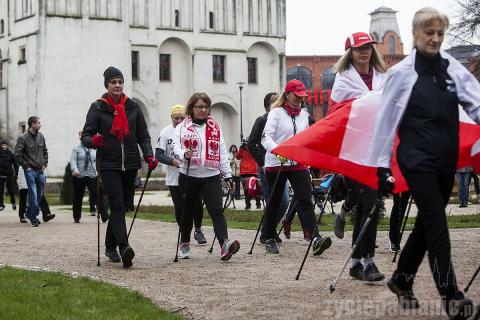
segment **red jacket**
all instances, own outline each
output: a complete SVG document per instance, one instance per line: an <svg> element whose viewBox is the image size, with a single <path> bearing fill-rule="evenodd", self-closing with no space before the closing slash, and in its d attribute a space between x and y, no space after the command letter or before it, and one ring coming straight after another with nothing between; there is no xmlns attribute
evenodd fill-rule
<svg viewBox="0 0 480 320"><path fill-rule="evenodd" d="M236 156L237 159L241 160L240 163L240 175L245 175L247 174L252 175L256 175L258 174L257 167L258 169L257 164L255 160L252 155L247 148L241 146Z"/></svg>

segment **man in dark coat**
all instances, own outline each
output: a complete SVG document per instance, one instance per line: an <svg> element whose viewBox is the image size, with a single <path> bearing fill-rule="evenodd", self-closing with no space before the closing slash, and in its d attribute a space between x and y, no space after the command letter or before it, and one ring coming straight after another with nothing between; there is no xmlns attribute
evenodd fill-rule
<svg viewBox="0 0 480 320"><path fill-rule="evenodd" d="M6 141L0 141L0 211L4 210L4 186L6 185L10 198L11 203L14 210L16 209L16 204L15 199L13 182L14 180L13 176L18 174L18 166L15 162L13 153L8 149L8 145Z"/></svg>

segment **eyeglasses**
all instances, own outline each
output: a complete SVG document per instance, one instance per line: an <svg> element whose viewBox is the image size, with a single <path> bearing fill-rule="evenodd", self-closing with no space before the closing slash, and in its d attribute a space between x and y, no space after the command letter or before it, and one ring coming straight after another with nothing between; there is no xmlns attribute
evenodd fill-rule
<svg viewBox="0 0 480 320"><path fill-rule="evenodd" d="M195 106L193 107L199 110L203 110L201 109L208 110L210 109L210 106L206 105L198 105L200 106Z"/></svg>
<svg viewBox="0 0 480 320"><path fill-rule="evenodd" d="M116 85L118 82L118 84L122 84L125 82L122 80L113 80L109 82L109 84Z"/></svg>

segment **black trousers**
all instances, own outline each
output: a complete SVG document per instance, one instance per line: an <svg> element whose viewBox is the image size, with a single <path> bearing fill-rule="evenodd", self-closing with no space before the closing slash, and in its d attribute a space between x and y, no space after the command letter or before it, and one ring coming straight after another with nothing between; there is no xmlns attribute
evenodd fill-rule
<svg viewBox="0 0 480 320"><path fill-rule="evenodd" d="M269 187L271 191L270 199L264 214L264 220L266 231L266 235L268 239L275 239L276 235L276 229L277 225L276 221L276 214L279 208L287 179L290 183L294 192L298 211L302 211L304 215L304 228L314 235L318 235L318 230L316 230L316 220L311 196L312 192L311 180L310 175L308 170L298 170L294 171L282 171L279 173L275 171L267 171L266 176ZM274 189L273 186L278 173L279 176L277 184Z"/></svg>
<svg viewBox="0 0 480 320"><path fill-rule="evenodd" d="M72 179L74 197L73 198L73 208L72 206L73 214L73 218L76 220L80 220L81 216L83 199L85 192L85 188L88 187L89 197L89 202L90 212L95 212L96 210L95 202L96 198L96 178L86 177L81 178L73 176Z"/></svg>
<svg viewBox="0 0 480 320"><path fill-rule="evenodd" d="M221 180L219 175L204 178L188 177L180 172L179 181L179 185L181 192L185 194L185 210L183 210L181 222L181 242L190 242L190 237L193 224L193 217L199 202L202 198L212 220L215 234L221 246L228 239L227 224L223 212L223 196L221 184Z"/></svg>
<svg viewBox="0 0 480 320"><path fill-rule="evenodd" d="M185 199L180 190L180 186L168 186L174 204L175 212L175 218L179 228L181 224L182 215ZM195 228L201 228L202 224L203 216L203 205L200 198L197 205L194 210L193 217Z"/></svg>
<svg viewBox="0 0 480 320"><path fill-rule="evenodd" d="M16 203L15 199L14 180L13 175L11 175L7 177L0 177L0 207L4 207L4 190L6 184L7 191L9 195L11 204L15 204Z"/></svg>
<svg viewBox="0 0 480 320"><path fill-rule="evenodd" d="M245 200L246 207L249 208L251 207L251 198L248 194L247 186L246 182L247 178L254 176L257 177L257 175L251 174L243 174L245 175L241 175L241 180L244 192ZM256 206L260 206L261 204L261 195L259 195L255 198L256 202Z"/></svg>
<svg viewBox="0 0 480 320"><path fill-rule="evenodd" d="M347 189L347 196L344 205L347 210L351 210L355 204L357 205L356 216L352 236L352 247L355 242L364 224L377 200L378 192L362 184L350 179L345 179ZM377 208L357 248L353 253L352 258L360 259L363 258L373 258L375 254L375 246L377 233L378 217L378 208Z"/></svg>
<svg viewBox="0 0 480 320"><path fill-rule="evenodd" d="M19 217L23 219L25 216L27 210L28 190L29 189L20 189L19 192ZM44 217L50 215L51 213L48 202L47 201L45 197L46 196L43 196L40 201L40 211L42 212L42 216Z"/></svg>
<svg viewBox="0 0 480 320"><path fill-rule="evenodd" d="M402 225L403 220L407 209L410 196L410 192L404 192L400 194L395 194L393 197L393 206L391 211L390 220L389 238L391 243L395 244L400 245L400 233Z"/></svg>
<svg viewBox="0 0 480 320"><path fill-rule="evenodd" d="M431 271L438 291L441 296L449 299L457 290L456 278L451 259L451 247L445 209L451 193L454 181L454 174L442 175L432 173L414 172L403 173L418 209L418 213L414 227L400 256L397 267L392 277L398 286L403 289L412 288L416 273L427 251Z"/></svg>
<svg viewBox="0 0 480 320"><path fill-rule="evenodd" d="M128 245L128 241L125 218L126 207L125 209L126 198L134 192L134 180L137 173L137 169L123 171L117 170L101 170L101 176L103 185L103 189L108 198L110 207L111 214L108 223L106 232L105 243L106 248L111 249L119 247L122 252L124 247Z"/></svg>

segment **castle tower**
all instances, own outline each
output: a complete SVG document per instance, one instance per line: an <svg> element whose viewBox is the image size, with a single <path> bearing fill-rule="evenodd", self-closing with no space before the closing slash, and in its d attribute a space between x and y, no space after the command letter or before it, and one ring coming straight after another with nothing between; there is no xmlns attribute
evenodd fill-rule
<svg viewBox="0 0 480 320"><path fill-rule="evenodd" d="M378 42L378 50L384 55L403 55L403 44L401 40L398 24L396 17L396 11L384 6L382 6L370 13L371 18L369 34Z"/></svg>

